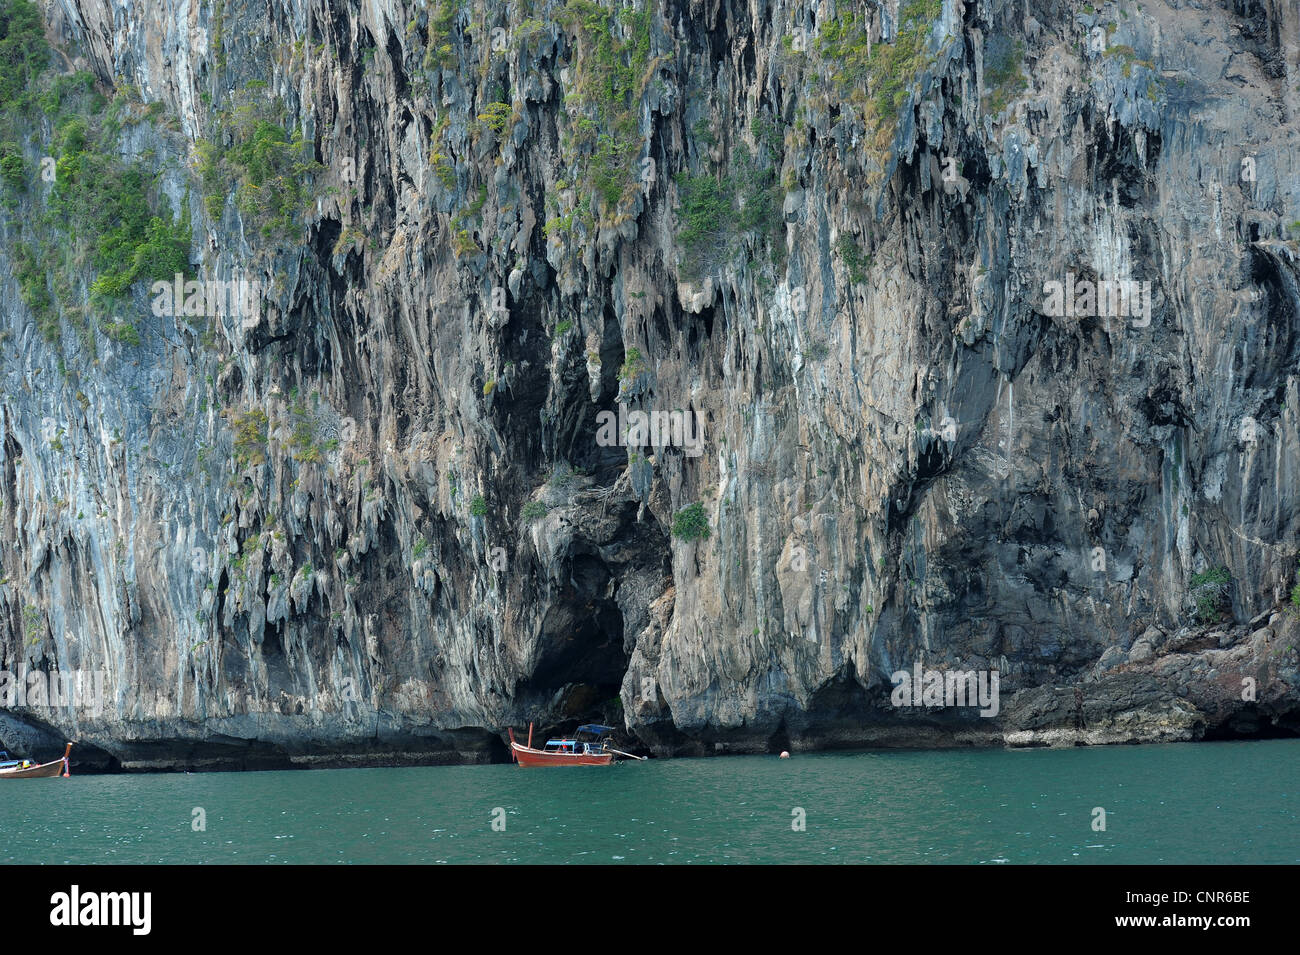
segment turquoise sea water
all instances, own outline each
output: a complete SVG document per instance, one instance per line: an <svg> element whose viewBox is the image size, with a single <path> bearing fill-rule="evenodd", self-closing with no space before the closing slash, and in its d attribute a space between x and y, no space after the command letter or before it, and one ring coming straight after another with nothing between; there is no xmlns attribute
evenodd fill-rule
<svg viewBox="0 0 1300 955"><path fill-rule="evenodd" d="M0 783L0 859L12 863L940 863L1300 863L1300 740L1017 751L890 751L667 760L599 767L525 770L514 765L248 773L91 776ZM205 810L206 831L194 831L195 808ZM1093 830L1097 807L1105 809L1105 831Z"/></svg>

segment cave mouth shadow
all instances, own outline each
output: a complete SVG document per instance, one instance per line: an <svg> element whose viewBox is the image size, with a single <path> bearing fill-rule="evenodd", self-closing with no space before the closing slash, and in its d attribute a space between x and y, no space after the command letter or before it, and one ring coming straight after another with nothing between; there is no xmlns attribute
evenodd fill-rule
<svg viewBox="0 0 1300 955"><path fill-rule="evenodd" d="M1235 713L1221 724L1207 728L1201 739L1207 742L1219 741L1289 739L1300 737L1300 706L1281 713L1269 714L1261 711L1257 705L1252 703Z"/></svg>
<svg viewBox="0 0 1300 955"><path fill-rule="evenodd" d="M619 695L631 657L625 646L623 614L614 598L613 579L609 569L597 554L578 552L571 561L570 586L555 600L543 620L537 660L530 676L517 687L516 696L521 704L544 711L549 718L558 722L622 722Z"/></svg>

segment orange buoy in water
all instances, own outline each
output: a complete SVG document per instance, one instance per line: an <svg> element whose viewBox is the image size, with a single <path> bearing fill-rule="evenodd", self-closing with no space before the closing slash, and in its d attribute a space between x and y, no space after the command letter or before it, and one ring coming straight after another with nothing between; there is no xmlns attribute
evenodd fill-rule
<svg viewBox="0 0 1300 955"><path fill-rule="evenodd" d="M791 754L787 751L782 751L779 756L779 758L784 759L789 759Z"/></svg>

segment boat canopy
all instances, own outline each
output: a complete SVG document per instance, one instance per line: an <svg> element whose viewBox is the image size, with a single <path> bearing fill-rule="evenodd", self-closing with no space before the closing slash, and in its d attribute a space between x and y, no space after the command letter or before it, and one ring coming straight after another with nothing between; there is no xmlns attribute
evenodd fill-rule
<svg viewBox="0 0 1300 955"><path fill-rule="evenodd" d="M597 735L601 735L614 732L616 728L599 724L585 724L579 726L576 731L578 733L591 733Z"/></svg>

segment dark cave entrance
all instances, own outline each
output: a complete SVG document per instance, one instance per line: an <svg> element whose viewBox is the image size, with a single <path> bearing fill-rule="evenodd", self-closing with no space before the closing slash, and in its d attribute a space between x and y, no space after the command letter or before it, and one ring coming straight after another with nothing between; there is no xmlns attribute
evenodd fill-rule
<svg viewBox="0 0 1300 955"><path fill-rule="evenodd" d="M597 554L578 553L572 559L569 585L559 599L555 600L542 623L539 653L530 678L517 687L517 696L525 705L541 709L558 722L621 722L619 693L630 659L624 643L623 615L614 598L615 586L610 570Z"/></svg>
<svg viewBox="0 0 1300 955"><path fill-rule="evenodd" d="M823 735L819 745L828 749L858 745L857 737L862 727L876 721L872 698L857 679L856 666L848 661L826 682L814 691L808 703L805 717L810 727L817 727ZM781 748L788 748L788 736Z"/></svg>
<svg viewBox="0 0 1300 955"><path fill-rule="evenodd" d="M1300 737L1300 710L1269 714L1260 711L1257 705L1251 704L1234 713L1223 723L1206 729L1202 741L1257 740L1291 738Z"/></svg>

